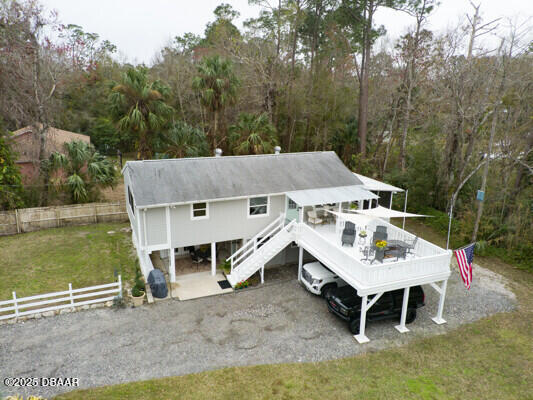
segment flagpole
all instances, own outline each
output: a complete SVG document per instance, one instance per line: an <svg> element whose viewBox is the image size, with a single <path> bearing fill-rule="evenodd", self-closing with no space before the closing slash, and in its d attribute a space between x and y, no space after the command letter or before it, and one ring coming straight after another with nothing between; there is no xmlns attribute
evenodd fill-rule
<svg viewBox="0 0 533 400"><path fill-rule="evenodd" d="M408 189L406 189L404 203L404 215L406 212L407 200L408 193ZM402 229L405 230L405 215L403 216L403 220Z"/></svg>
<svg viewBox="0 0 533 400"><path fill-rule="evenodd" d="M453 211L453 201L451 204L449 215L449 223L448 228L447 239L446 250L449 250L449 244L450 236L451 226Z"/></svg>

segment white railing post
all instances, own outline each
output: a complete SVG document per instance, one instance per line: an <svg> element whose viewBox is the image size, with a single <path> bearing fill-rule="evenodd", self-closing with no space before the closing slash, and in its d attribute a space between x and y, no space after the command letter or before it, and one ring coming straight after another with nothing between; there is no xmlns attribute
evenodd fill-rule
<svg viewBox="0 0 533 400"><path fill-rule="evenodd" d="M19 314L17 300L16 293L14 290L12 293L13 297L15 312L15 317L18 317Z"/></svg>
<svg viewBox="0 0 533 400"><path fill-rule="evenodd" d="M74 302L72 289L72 285L73 284L69 283L69 293L70 303L72 307L72 310L74 310Z"/></svg>
<svg viewBox="0 0 533 400"><path fill-rule="evenodd" d="M231 272L229 273L233 273L233 257L231 257L230 260L231 270L230 268Z"/></svg>
<svg viewBox="0 0 533 400"><path fill-rule="evenodd" d="M119 290L118 297L121 298L122 298L122 283L121 276L119 273L118 278L118 282Z"/></svg>

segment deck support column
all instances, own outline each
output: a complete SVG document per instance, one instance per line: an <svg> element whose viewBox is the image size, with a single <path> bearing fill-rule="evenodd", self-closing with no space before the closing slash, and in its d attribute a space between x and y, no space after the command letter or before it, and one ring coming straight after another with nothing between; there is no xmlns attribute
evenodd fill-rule
<svg viewBox="0 0 533 400"><path fill-rule="evenodd" d="M176 282L175 263L175 250L172 246L169 250L169 272L171 284Z"/></svg>
<svg viewBox="0 0 533 400"><path fill-rule="evenodd" d="M441 287L440 287L434 283L431 283L431 286L440 294L437 314L433 319L432 317L433 322L440 325L446 323L446 319L445 321L442 317L446 291L447 287L447 280L443 280L442 283Z"/></svg>
<svg viewBox="0 0 533 400"><path fill-rule="evenodd" d="M260 283L263 284L264 284L264 270L265 266L263 264L262 267L260 269Z"/></svg>
<svg viewBox="0 0 533 400"><path fill-rule="evenodd" d="M362 297L361 311L360 318L360 326L359 333L358 335L354 335L355 338L360 344L369 342L369 338L365 335L366 317L367 305L367 301L368 295L367 297L366 295Z"/></svg>
<svg viewBox="0 0 533 400"><path fill-rule="evenodd" d="M299 249L299 253L298 268L298 281L301 282L302 276L303 258L303 249L300 245Z"/></svg>
<svg viewBox="0 0 533 400"><path fill-rule="evenodd" d="M212 242L214 243L211 243L211 275L214 276L216 275L216 266L217 268L216 259L216 242Z"/></svg>
<svg viewBox="0 0 533 400"><path fill-rule="evenodd" d="M408 305L409 294L410 288L407 286L404 290L402 309L400 324L395 326L395 327L399 332L404 333L409 332L409 330L405 325L407 311Z"/></svg>
<svg viewBox="0 0 533 400"><path fill-rule="evenodd" d="M168 205L165 210L167 241L169 249L168 248L169 266L169 272L170 282L173 283L176 281L175 268L175 250L172 242L171 223L170 208Z"/></svg>
<svg viewBox="0 0 533 400"><path fill-rule="evenodd" d="M360 327L359 334L353 336L359 343L363 343L370 342L368 338L365 334L366 318L366 314L367 310L371 308L379 299L385 292L381 292L374 295L371 301L367 302L368 298L368 295L363 296L362 301L361 307L360 322Z"/></svg>

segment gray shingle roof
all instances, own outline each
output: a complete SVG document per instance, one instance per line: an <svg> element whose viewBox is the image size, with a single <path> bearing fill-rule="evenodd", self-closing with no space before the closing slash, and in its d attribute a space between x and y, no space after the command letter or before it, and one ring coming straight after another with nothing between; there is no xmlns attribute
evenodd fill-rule
<svg viewBox="0 0 533 400"><path fill-rule="evenodd" d="M129 173L134 197L137 206L180 203L255 195L281 193L298 190L363 184L342 162L334 152L309 152L307 153L287 153L276 155L231 156L139 161L128 161L124 169L124 173Z"/></svg>

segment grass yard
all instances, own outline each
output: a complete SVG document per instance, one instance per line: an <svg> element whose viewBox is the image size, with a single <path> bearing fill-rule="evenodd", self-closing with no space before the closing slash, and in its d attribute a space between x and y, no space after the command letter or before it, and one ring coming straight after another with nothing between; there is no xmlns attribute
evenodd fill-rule
<svg viewBox="0 0 533 400"><path fill-rule="evenodd" d="M121 228L129 227L128 223L108 223L51 229L0 238L0 300L12 298L12 291L16 291L18 297L27 296L68 289L68 283L72 283L73 288L77 288L113 282L115 267L121 274L124 281L133 281L135 270L135 256L130 233L119 232ZM109 235L107 231L116 231Z"/></svg>
<svg viewBox="0 0 533 400"><path fill-rule="evenodd" d="M520 304L516 312L498 314L464 326L447 334L414 341L406 346L329 362L268 365L222 369L184 376L144 381L67 393L57 399L228 399L371 399L533 399L533 274L503 263L496 259L477 257L476 262L508 278ZM407 228L436 243L442 244L443 239L430 228L415 222L409 222Z"/></svg>

